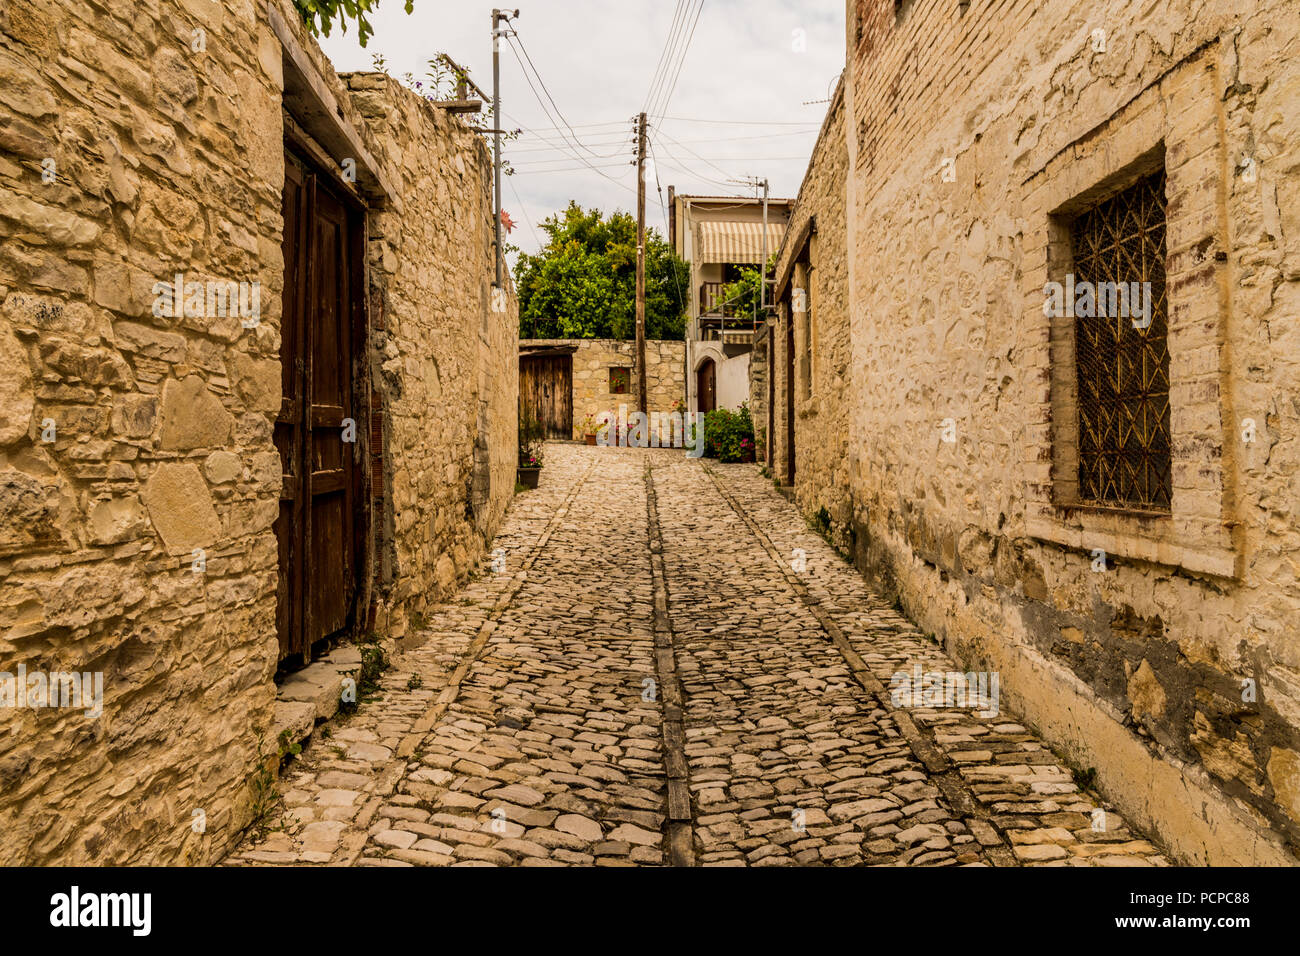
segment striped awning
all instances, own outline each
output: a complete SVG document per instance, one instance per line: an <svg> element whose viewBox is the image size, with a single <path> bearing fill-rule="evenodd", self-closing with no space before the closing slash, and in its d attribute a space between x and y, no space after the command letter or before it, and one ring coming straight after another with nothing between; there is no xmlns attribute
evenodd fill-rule
<svg viewBox="0 0 1300 956"><path fill-rule="evenodd" d="M763 224L759 222L717 222L706 221L698 223L697 246L697 264L710 263L759 263L762 257L763 243ZM769 257L779 248L785 231L784 224L768 223L767 253Z"/></svg>

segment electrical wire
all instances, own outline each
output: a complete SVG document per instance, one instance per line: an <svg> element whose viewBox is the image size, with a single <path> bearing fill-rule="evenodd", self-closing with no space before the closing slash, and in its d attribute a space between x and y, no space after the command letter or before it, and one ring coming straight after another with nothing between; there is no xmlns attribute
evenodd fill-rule
<svg viewBox="0 0 1300 956"><path fill-rule="evenodd" d="M664 66L668 61L669 52L675 44L675 38L678 32L681 15L688 5L689 0L677 0L672 23L667 40L666 40L653 76L641 112L648 112L650 104L657 96L663 81Z"/></svg>
<svg viewBox="0 0 1300 956"><path fill-rule="evenodd" d="M509 45L523 73L525 79L542 109L549 119L555 121L546 105L529 75L528 71L515 48L515 44L512 41ZM635 194L636 190L615 179L600 168L593 165L574 149L573 152L573 157L583 164L586 167L621 188L629 190ZM564 120L566 128L573 132L571 127ZM540 74L537 81L541 82ZM561 136L564 136L563 131L560 131ZM558 125L555 129L559 130Z"/></svg>
<svg viewBox="0 0 1300 956"><path fill-rule="evenodd" d="M666 111L673 95L697 28L704 1L699 0L690 32L687 36L679 58L677 68L671 85L668 89L666 95L658 105L655 111L658 115L656 123L662 120L663 115Z"/></svg>

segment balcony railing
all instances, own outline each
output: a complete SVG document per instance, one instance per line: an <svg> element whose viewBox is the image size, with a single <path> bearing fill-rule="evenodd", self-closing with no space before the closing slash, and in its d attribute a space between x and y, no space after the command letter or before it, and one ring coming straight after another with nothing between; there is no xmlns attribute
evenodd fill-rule
<svg viewBox="0 0 1300 956"><path fill-rule="evenodd" d="M700 313L697 322L697 337L702 340L714 340L723 339L741 341L751 339L758 326L763 320L763 313L760 309L756 317L753 304L725 303L722 299L723 282L705 282L700 285Z"/></svg>

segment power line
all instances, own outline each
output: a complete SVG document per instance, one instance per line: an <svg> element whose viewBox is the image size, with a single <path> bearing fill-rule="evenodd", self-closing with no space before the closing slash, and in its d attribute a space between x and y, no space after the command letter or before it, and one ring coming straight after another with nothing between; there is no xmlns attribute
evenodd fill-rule
<svg viewBox="0 0 1300 956"><path fill-rule="evenodd" d="M668 60L669 51L675 44L675 39L683 10L688 6L689 0L677 0L671 27L663 48L649 87L642 111L647 112L651 101L657 96L662 79L663 69Z"/></svg>
<svg viewBox="0 0 1300 956"><path fill-rule="evenodd" d="M520 66L525 79L546 116L554 122L555 118L551 116L550 110L546 106L536 88L523 61L519 57L518 53L515 49L515 45L512 41L510 48ZM589 169L595 172L599 175L622 188L634 191L625 184L619 182L601 169L593 165L575 149L572 156ZM565 123L565 127L572 133L572 127L560 116L561 121ZM563 131L556 127L562 137L565 135ZM539 74L538 81L542 82Z"/></svg>
<svg viewBox="0 0 1300 956"><path fill-rule="evenodd" d="M657 111L660 121L670 103L691 45L698 23L704 0L699 0L690 32L687 36L679 58L677 68L671 85L661 103L658 104Z"/></svg>
<svg viewBox="0 0 1300 956"><path fill-rule="evenodd" d="M658 174L659 163L652 142L650 148L655 174L656 186L664 219L665 231L669 229L669 218L663 195L663 191ZM678 293L680 306L685 313L686 307L675 263L670 260L669 266L674 278L674 284ZM673 236L668 236L670 248L675 239Z"/></svg>
<svg viewBox="0 0 1300 956"><path fill-rule="evenodd" d="M730 178L735 178L731 172L723 169L711 160L706 159L687 146L669 136L660 129L659 134L669 141L685 150L697 159L711 166L725 177Z"/></svg>
<svg viewBox="0 0 1300 956"><path fill-rule="evenodd" d="M518 203L521 214L527 223L540 252L544 246L526 211L524 203L514 185L512 180L509 184Z"/></svg>
<svg viewBox="0 0 1300 956"><path fill-rule="evenodd" d="M575 141L590 153L593 152L578 141L576 132L563 115L532 60L522 40L515 31L509 38L513 48L516 43L523 52L528 63L551 104L555 108L555 112L561 123L565 125Z"/></svg>
<svg viewBox="0 0 1300 956"><path fill-rule="evenodd" d="M760 126L807 126L811 124L807 121L794 122L760 121L745 121L717 119L674 117L660 116L660 121L686 122L725 125Z"/></svg>

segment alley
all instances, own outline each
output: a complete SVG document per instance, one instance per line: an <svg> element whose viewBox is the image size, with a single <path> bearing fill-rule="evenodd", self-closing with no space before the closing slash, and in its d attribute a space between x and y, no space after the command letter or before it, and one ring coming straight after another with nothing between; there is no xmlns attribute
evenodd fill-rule
<svg viewBox="0 0 1300 956"><path fill-rule="evenodd" d="M319 731L279 782L284 802L226 864L436 865L1165 865L1161 852L1075 784L1071 772L1002 705L995 714L977 707L894 706L889 686L894 673L957 671L942 650L875 594L753 467L685 459L680 453L550 444L540 488L517 497L495 542L499 561L426 621L425 643L394 658L375 697Z"/></svg>

